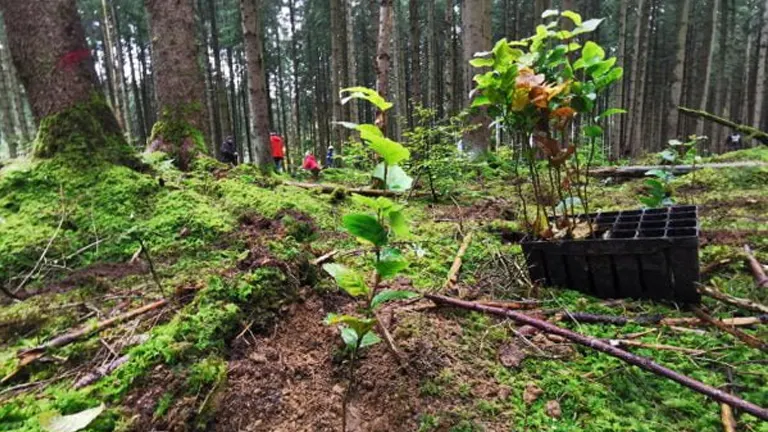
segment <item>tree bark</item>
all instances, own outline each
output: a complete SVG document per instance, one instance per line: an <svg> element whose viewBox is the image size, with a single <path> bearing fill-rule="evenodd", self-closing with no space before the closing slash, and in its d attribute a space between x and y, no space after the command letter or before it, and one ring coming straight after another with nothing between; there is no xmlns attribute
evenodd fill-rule
<svg viewBox="0 0 768 432"><path fill-rule="evenodd" d="M344 8L341 0L330 0L331 61L331 92L333 108L332 122L348 121L344 114L349 109L341 104L341 100L339 96L339 90L346 87L348 75L347 70L346 45L346 32ZM336 149L336 154L340 154L343 144L347 141L349 134L346 128L333 125L331 130L333 139L333 144Z"/></svg>
<svg viewBox="0 0 768 432"><path fill-rule="evenodd" d="M345 13L345 30L347 54L347 72L348 76L346 81L349 86L353 86L357 85L357 65L354 38L354 25L351 2L347 1L342 3ZM359 104L357 100L353 100L348 103L349 109L349 121L356 123L360 123L359 116Z"/></svg>
<svg viewBox="0 0 768 432"><path fill-rule="evenodd" d="M300 96L301 90L299 80L299 61L298 40L296 26L295 0L289 0L289 12L291 31L291 38L293 61L292 65L293 71L294 114L295 136L296 145L301 146L302 140L302 120L300 106ZM355 109L355 115L358 113Z"/></svg>
<svg viewBox="0 0 768 432"><path fill-rule="evenodd" d="M269 136L269 116L266 104L266 90L261 25L261 21L258 12L261 8L261 0L240 0L248 78L250 116L251 118L249 134L253 143L255 160L253 162L263 170L271 170L273 166Z"/></svg>
<svg viewBox="0 0 768 432"><path fill-rule="evenodd" d="M0 44L0 134L7 145L9 158L13 159L18 156L17 149L17 141L15 119L13 113L12 98L6 97L14 91L11 87L12 84L9 58L6 54L6 50L4 45Z"/></svg>
<svg viewBox="0 0 768 432"><path fill-rule="evenodd" d="M628 0L622 0L619 6L618 41L617 66L624 68L626 71L626 46L627 16ZM621 116L614 117L610 135L611 145L611 158L615 160L619 159L621 155L622 140L624 135L626 114ZM622 80L611 94L613 101L612 106L622 108L625 106L625 96L626 80Z"/></svg>
<svg viewBox="0 0 768 432"><path fill-rule="evenodd" d="M660 365L647 358L636 355L613 346L606 342L565 329L545 321L531 317L521 312L485 306L479 304L437 295L426 295L425 297L438 304L446 305L504 317L523 324L529 325L547 333L557 335L579 344L608 354L621 360L655 374L672 380L688 388L705 395L711 399L731 405L764 420L768 420L768 410L701 382Z"/></svg>
<svg viewBox="0 0 768 432"><path fill-rule="evenodd" d="M389 94L389 77L391 61L391 37L393 26L393 9L392 4L393 0L381 0L379 12L379 29L375 67L377 80L376 89L379 94L386 99ZM377 112L375 123L386 135L387 129L387 120L385 111Z"/></svg>
<svg viewBox="0 0 768 432"><path fill-rule="evenodd" d="M214 80L218 103L217 108L219 112L219 134L222 142L226 136L232 134L231 120L229 117L229 111L226 88L222 72L221 51L219 40L219 30L216 10L214 0L207 0L208 4L209 16L211 28L211 48L213 52L214 66ZM217 142L215 147L219 147L221 143Z"/></svg>
<svg viewBox="0 0 768 432"><path fill-rule="evenodd" d="M427 80L427 89L426 106L436 110L438 105L437 92L438 76L438 58L436 30L435 5L435 0L427 0L427 37L426 41L427 47L427 57L428 73L426 74Z"/></svg>
<svg viewBox="0 0 768 432"><path fill-rule="evenodd" d="M711 23L709 24L711 31L707 34L705 34L706 42L705 44L707 53L707 57L704 75L704 83L701 89L702 93L699 109L702 111L707 111L710 100L710 91L715 51L715 45L714 40L716 32L717 22L717 15L722 0L713 0L713 4L711 14ZM696 135L704 135L704 123L703 119L697 119L696 126Z"/></svg>
<svg viewBox="0 0 768 432"><path fill-rule="evenodd" d="M766 94L768 75L767 71L768 65L768 0L765 0L763 7L763 13L761 27L758 61L758 67L755 92L755 108L753 126L758 129L764 128L768 128L768 121L764 118L768 108L766 101Z"/></svg>
<svg viewBox="0 0 768 432"><path fill-rule="evenodd" d="M631 129L629 146L631 156L637 156L642 149L641 147L643 128L645 122L644 111L646 79L648 57L648 41L649 25L648 21L650 14L650 0L638 0L639 16L635 33L637 42L636 46L638 49L635 54L635 59L633 63L633 78L632 89L634 95L633 101Z"/></svg>
<svg viewBox="0 0 768 432"><path fill-rule="evenodd" d="M472 78L474 74L470 69L469 61L473 58L476 52L487 51L491 49L491 30L490 26L492 1L488 0L478 0L473 2L462 1L462 32L463 38L464 94L465 107L470 106L469 94L473 86ZM470 118L470 123L478 127L464 135L464 148L469 150L473 157L478 157L488 152L490 148L490 134L488 130L490 120L484 109L478 109Z"/></svg>
<svg viewBox="0 0 768 432"><path fill-rule="evenodd" d="M412 112L414 111L414 104L421 103L422 94L421 87L421 81L422 77L421 68L421 53L420 30L421 26L419 20L419 0L409 0L409 7L410 39L410 81L411 83L408 118L410 127L414 127L414 121Z"/></svg>
<svg viewBox="0 0 768 432"><path fill-rule="evenodd" d="M125 71L124 51L121 36L121 32L119 16L112 0L109 0L110 11L115 32L113 41L115 45L117 65L119 72L117 76L120 91L119 94L122 99L122 110L124 129L126 135L129 142L133 141L133 128L132 124L129 97L129 93Z"/></svg>
<svg viewBox="0 0 768 432"><path fill-rule="evenodd" d="M234 66L233 51L231 47L227 47L227 54L229 77L230 107L230 114L232 126L232 136L235 146L238 150L240 161L241 163L244 159L244 153L242 147L242 142L239 138L238 130L239 126L238 119L238 106L236 93L235 72Z"/></svg>
<svg viewBox="0 0 768 432"><path fill-rule="evenodd" d="M444 44L442 47L445 57L443 74L444 78L444 92L443 101L445 114L450 117L455 113L453 108L454 104L455 93L454 89L456 80L455 73L455 59L453 55L454 33L454 15L453 0L445 0L445 13L444 17L445 21L445 31Z"/></svg>
<svg viewBox="0 0 768 432"><path fill-rule="evenodd" d="M677 25L677 41L675 61L669 95L670 100L666 118L665 137L670 138L678 138L678 132L679 114L677 108L681 103L684 67L686 59L687 40L689 19L691 4L691 0L685 0L680 4L679 19Z"/></svg>
<svg viewBox="0 0 768 432"><path fill-rule="evenodd" d="M138 80L138 75L134 61L136 53L135 46L139 43L134 36L130 42L129 40L129 57L132 85L132 89L134 100L140 144L142 147L146 145L148 135L147 124L145 121L143 102L140 94Z"/></svg>
<svg viewBox="0 0 768 432"><path fill-rule="evenodd" d="M200 66L195 33L195 16L192 0L144 0L149 15L152 49L152 65L154 74L158 121L154 125L149 142L149 150L154 151L161 150L173 155L178 166L184 170L188 169L190 163L198 153L206 153L206 145L203 137L208 136L208 126L204 96L205 88L203 75Z"/></svg>
<svg viewBox="0 0 768 432"><path fill-rule="evenodd" d="M122 97L122 69L118 66L117 61L118 56L116 52L117 47L115 41L118 36L116 33L110 0L102 0L102 11L103 15L105 38L105 52L108 71L107 75L111 82L111 88L114 102L113 107L118 122L122 130L126 129L124 110L125 112L124 101Z"/></svg>
<svg viewBox="0 0 768 432"><path fill-rule="evenodd" d="M0 10L3 14L8 34L9 49L19 78L26 90L35 119L42 124L34 152L37 157L50 157L57 153L65 152L82 156L92 156L101 155L111 161L131 165L136 163L121 135L116 119L107 106L99 89L98 79L74 0L55 0L36 2L9 0L0 0ZM73 141L71 135L73 130L87 139Z"/></svg>

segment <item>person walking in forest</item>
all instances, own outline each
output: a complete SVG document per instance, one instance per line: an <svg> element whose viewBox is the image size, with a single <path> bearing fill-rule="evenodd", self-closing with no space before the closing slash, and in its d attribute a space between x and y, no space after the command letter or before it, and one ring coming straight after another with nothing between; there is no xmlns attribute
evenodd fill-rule
<svg viewBox="0 0 768 432"><path fill-rule="evenodd" d="M734 151L742 149L742 136L737 130L727 136L725 145L726 151Z"/></svg>
<svg viewBox="0 0 768 432"><path fill-rule="evenodd" d="M319 165L315 157L311 151L306 151L302 166L302 169L309 171L312 175L313 180L317 180L321 170Z"/></svg>
<svg viewBox="0 0 768 432"><path fill-rule="evenodd" d="M238 154L234 140L233 136L229 136L223 141L221 149L221 161L228 164L237 165L238 163Z"/></svg>
<svg viewBox="0 0 768 432"><path fill-rule="evenodd" d="M270 139L272 154L275 165L277 172L282 172L283 168L284 152L284 146L285 144L283 139L280 135L275 132L270 132Z"/></svg>
<svg viewBox="0 0 768 432"><path fill-rule="evenodd" d="M334 166L334 149L332 145L329 145L327 149L325 164L326 169L327 168L333 168Z"/></svg>

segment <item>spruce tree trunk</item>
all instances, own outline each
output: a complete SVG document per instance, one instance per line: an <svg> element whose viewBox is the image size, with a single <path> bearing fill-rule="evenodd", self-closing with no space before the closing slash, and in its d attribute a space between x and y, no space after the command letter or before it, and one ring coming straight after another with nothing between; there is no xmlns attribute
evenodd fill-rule
<svg viewBox="0 0 768 432"><path fill-rule="evenodd" d="M716 82L715 99L715 105L712 112L724 118L726 109L725 104L725 94L727 90L727 79L728 75L727 66L727 56L729 37L728 15L732 12L728 6L728 2L723 2L720 17L720 36L718 56L718 63L722 74ZM709 136L710 143L717 152L723 152L723 134L724 128L720 125L712 125L713 127Z"/></svg>
<svg viewBox="0 0 768 432"><path fill-rule="evenodd" d="M686 58L687 41L689 18L691 5L691 0L684 0L680 6L679 19L677 25L677 41L675 61L669 95L670 100L666 118L666 123L664 136L669 139L678 137L678 125L679 115L678 106L680 106L681 102L684 69Z"/></svg>
<svg viewBox="0 0 768 432"><path fill-rule="evenodd" d="M711 31L705 34L706 42L705 44L707 53L707 57L705 69L703 87L701 88L702 94L699 106L699 110L707 111L710 100L710 91L715 51L715 47L714 40L716 32L717 22L716 18L722 0L713 0L713 5L710 17L711 21L708 25ZM696 126L696 135L704 135L704 123L703 119L697 119Z"/></svg>
<svg viewBox="0 0 768 432"><path fill-rule="evenodd" d="M426 106L436 110L438 109L438 98L437 89L439 73L438 72L438 55L437 44L436 25L437 27L435 8L435 0L427 0L427 51L428 57L427 91Z"/></svg>
<svg viewBox="0 0 768 432"><path fill-rule="evenodd" d="M445 57L443 74L444 84L444 93L443 102L445 115L449 117L455 114L453 107L455 95L454 89L455 85L455 59L453 55L454 33L454 17L453 0L445 0L445 12L444 16L445 24L444 28L445 32L444 43L442 47Z"/></svg>
<svg viewBox="0 0 768 432"><path fill-rule="evenodd" d="M122 69L118 64L119 53L115 41L119 37L116 32L115 25L113 17L111 4L109 0L102 0L102 6L105 34L105 52L109 70L108 75L111 79L111 87L114 98L114 102L113 106L116 118L122 130L126 130L126 126L124 113L125 109L122 88Z"/></svg>
<svg viewBox="0 0 768 432"><path fill-rule="evenodd" d="M410 93L408 122L410 127L414 126L413 112L415 103L421 103L422 94L421 87L421 81L422 77L421 68L421 54L420 33L419 10L419 0L409 0L410 45L411 62L410 75L411 89Z"/></svg>
<svg viewBox="0 0 768 432"><path fill-rule="evenodd" d="M6 47L0 43L0 134L3 138L8 148L8 156L12 159L18 157L17 145L18 145L16 132L15 117L13 114L12 98L6 97L14 91L11 87L12 83L9 57L6 52Z"/></svg>
<svg viewBox="0 0 768 432"><path fill-rule="evenodd" d="M205 87L203 75L198 60L198 46L195 33L195 16L192 0L145 0L145 5L148 12L152 45L151 53L157 103L157 121L152 129L148 150L153 151L164 151L174 156L176 162L181 169L186 170L196 155L206 152L205 138L208 126L204 98Z"/></svg>
<svg viewBox="0 0 768 432"><path fill-rule="evenodd" d="M650 0L639 0L639 6L637 26L635 33L637 42L632 74L632 89L633 95L632 102L632 117L629 140L629 152L631 156L637 156L642 150L642 141L643 127L645 123L644 110L646 79L649 43L648 38L650 13Z"/></svg>
<svg viewBox="0 0 768 432"><path fill-rule="evenodd" d="M217 93L217 99L219 103L217 107L219 114L219 131L222 142L224 138L232 133L231 125L231 121L229 117L229 111L226 88L222 72L221 51L219 40L219 31L216 10L214 0L208 0L209 16L211 27L211 48L213 52L214 64L214 87Z"/></svg>
<svg viewBox="0 0 768 432"><path fill-rule="evenodd" d="M462 2L462 11L463 53L464 77L464 97L466 107L470 106L471 102L469 95L473 85L472 78L474 74L469 63L476 52L489 51L492 47L490 22L492 5L490 0L479 0L471 2ZM465 134L463 139L465 148L470 152L473 157L478 157L490 151L490 134L488 127L490 120L484 109L477 109L470 118L471 124L479 126Z"/></svg>
<svg viewBox="0 0 768 432"><path fill-rule="evenodd" d="M296 21L295 0L289 0L289 14L291 29L291 38L293 61L292 65L293 71L294 120L296 135L296 141L297 145L301 145L302 141L302 120L300 106L300 97L299 72L299 63L298 40L296 26ZM354 114L356 117L357 111L355 110Z"/></svg>
<svg viewBox="0 0 768 432"><path fill-rule="evenodd" d="M269 136L269 114L267 104L264 62L262 41L261 18L258 13L261 8L261 0L240 0L245 52L248 76L249 106L249 116L252 120L250 124L249 134L253 143L255 164L265 171L272 170L273 166Z"/></svg>
<svg viewBox="0 0 768 432"><path fill-rule="evenodd" d="M114 4L110 1L111 15L113 20L115 29L114 38L117 60L117 66L120 72L118 76L120 87L120 97L122 98L123 118L124 130L130 144L133 140L133 127L131 119L131 113L128 92L127 78L125 72L124 54L121 33L120 21Z"/></svg>
<svg viewBox="0 0 768 432"><path fill-rule="evenodd" d="M57 154L66 154L71 162L89 166L98 158L113 162L136 166L136 161L121 134L116 119L106 104L100 91L98 79L74 0L23 1L11 0L0 0L0 9L5 21L10 52L19 78L26 90L34 117L40 123L40 129L33 153L38 157L51 157Z"/></svg>
<svg viewBox="0 0 768 432"><path fill-rule="evenodd" d="M244 160L245 155L242 148L242 140L239 139L238 102L236 94L235 71L234 66L233 51L231 47L227 47L227 54L229 77L230 104L231 110L230 114L232 125L232 137L235 145L239 150L240 163Z"/></svg>
<svg viewBox="0 0 768 432"><path fill-rule="evenodd" d="M352 12L352 4L346 0L343 4L345 12L345 21L347 57L347 84L350 86L355 86L358 84L357 73L357 66L354 39L354 24ZM349 121L356 123L360 123L359 118L359 101L353 100L348 103L349 109Z"/></svg>
<svg viewBox="0 0 768 432"><path fill-rule="evenodd" d="M379 31L375 67L377 79L376 91L387 100L389 91L389 76L391 60L391 37L393 25L393 9L392 4L393 0L381 0L379 12ZM387 129L387 118L384 112L377 112L375 123L386 135Z"/></svg>
<svg viewBox="0 0 768 432"><path fill-rule="evenodd" d="M135 46L138 42L134 36L129 42L129 57L132 85L132 89L136 114L139 138L142 147L147 144L148 129L145 120L143 102L140 94L138 80L138 75L134 61L136 54Z"/></svg>
<svg viewBox="0 0 768 432"><path fill-rule="evenodd" d="M622 0L619 6L618 41L617 66L622 67L626 70L626 46L627 16L628 0ZM622 138L624 135L625 121L626 115L622 115L617 118L614 117L610 135L611 153L611 159L616 160L620 158ZM613 100L612 105L622 109L625 105L625 95L626 81L622 80L614 89L610 94Z"/></svg>
<svg viewBox="0 0 768 432"><path fill-rule="evenodd" d="M330 0L331 64L331 93L333 109L332 112L332 122L348 121L344 116L345 108L341 103L339 95L339 90L346 87L347 73L347 60L345 55L346 37L346 32L344 10L341 0ZM341 148L343 144L349 136L346 128L336 126L331 129L332 142L336 150L336 154L340 154Z"/></svg>
<svg viewBox="0 0 768 432"><path fill-rule="evenodd" d="M768 57L768 0L765 0L763 7L763 13L761 27L758 61L758 67L756 79L755 98L755 111L753 121L753 126L758 129L768 129L768 122L765 118L768 113L768 107L766 101L766 88L768 77L767 67Z"/></svg>

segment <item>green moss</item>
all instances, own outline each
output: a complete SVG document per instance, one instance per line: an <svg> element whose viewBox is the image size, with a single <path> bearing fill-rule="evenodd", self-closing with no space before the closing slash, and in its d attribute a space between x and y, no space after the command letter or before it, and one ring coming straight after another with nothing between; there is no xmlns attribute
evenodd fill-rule
<svg viewBox="0 0 768 432"><path fill-rule="evenodd" d="M178 167L183 170L187 170L199 155L203 155L207 153L204 136L202 132L185 120L183 116L165 115L155 123L152 129L149 140L149 149L155 151L163 151L173 156Z"/></svg>
<svg viewBox="0 0 768 432"><path fill-rule="evenodd" d="M706 161L719 162L753 161L768 162L768 146L762 145L756 147L725 153L721 155L716 155Z"/></svg>
<svg viewBox="0 0 768 432"><path fill-rule="evenodd" d="M50 158L58 155L62 161L80 168L92 165L95 161L100 160L138 168L140 164L133 150L124 139L112 112L101 95L94 95L91 100L45 118L41 120L37 137L33 145L34 156L41 158Z"/></svg>

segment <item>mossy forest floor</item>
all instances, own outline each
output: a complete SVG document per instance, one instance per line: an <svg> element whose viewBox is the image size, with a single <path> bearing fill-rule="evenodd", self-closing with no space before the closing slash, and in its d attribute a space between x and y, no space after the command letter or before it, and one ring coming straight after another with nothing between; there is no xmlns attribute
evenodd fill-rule
<svg viewBox="0 0 768 432"><path fill-rule="evenodd" d="M93 431L209 430L214 431L339 431L347 374L338 331L321 323L327 312L354 311L355 306L311 260L337 249L336 261L356 266L365 259L357 241L339 228L342 215L362 208L339 196L283 185L281 177L264 178L248 165L230 169L209 159L199 159L189 173L180 173L160 154L146 156L151 174L106 164L73 167L63 158L10 164L0 171L0 280L8 290L18 290L22 301L0 300L0 376L14 375L0 386L0 431L41 431L39 415L54 409L68 415L104 403L107 408L86 430ZM720 405L684 387L587 348L482 314L433 307L427 300L391 303L380 315L403 354L406 366L400 367L383 342L364 352L348 411L349 431L721 431ZM497 301L538 300L540 309L628 316L693 317L692 313L674 304L631 300L605 301L567 290L531 286L526 280L514 219L519 207L509 175L500 168L485 167L479 180L467 182L453 200L432 204L425 198L412 199L407 206L412 232L402 246L412 263L404 276L387 283L397 288ZM768 262L768 168L704 171L673 181L677 201L700 205L702 232L701 267L730 258L706 276L706 283L730 294L768 304L768 291L757 289L739 251L748 243L763 263ZM711 385L725 388L758 405L768 406L768 366L765 353L711 327L559 323L592 336L688 348L688 352L634 347L630 350ZM170 304L53 350L22 369L17 354L72 329L91 325L164 297ZM599 185L591 207L604 210L635 208L643 179ZM474 235L465 256L458 285L447 292L442 288L463 235ZM125 363L88 386L74 388L79 379L127 354ZM365 187L368 177L357 171L332 170L325 179ZM748 312L704 298L703 303L716 317L755 316ZM738 431L768 431L768 424L737 411ZM768 148L721 155L718 160L768 160ZM768 324L744 328L751 335L768 341Z"/></svg>

